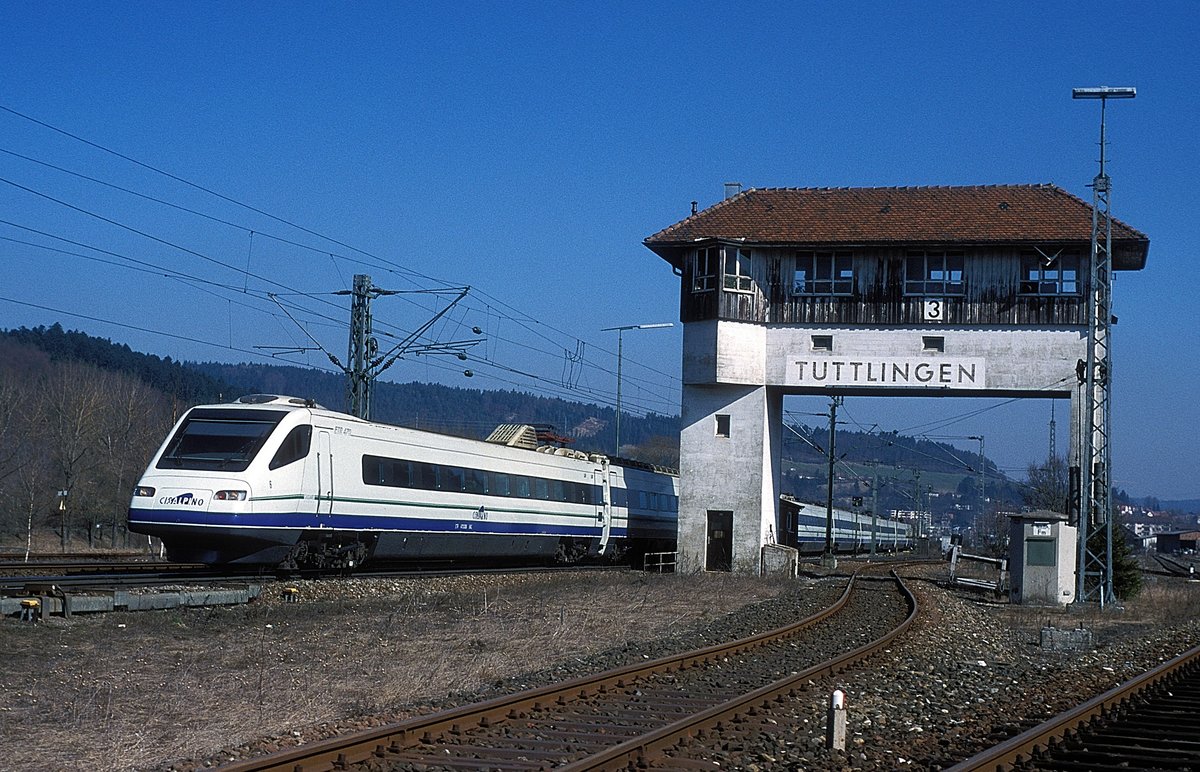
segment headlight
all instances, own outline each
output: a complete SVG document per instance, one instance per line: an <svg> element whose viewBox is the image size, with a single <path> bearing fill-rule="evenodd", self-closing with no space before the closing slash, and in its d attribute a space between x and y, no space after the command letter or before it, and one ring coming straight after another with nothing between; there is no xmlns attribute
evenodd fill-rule
<svg viewBox="0 0 1200 772"><path fill-rule="evenodd" d="M155 493L155 488L146 486L138 486L134 488L133 495L135 497L152 497Z"/></svg>
<svg viewBox="0 0 1200 772"><path fill-rule="evenodd" d="M248 495L246 491L238 490L224 490L218 491L214 494L214 499L225 501L242 501L247 499Z"/></svg>

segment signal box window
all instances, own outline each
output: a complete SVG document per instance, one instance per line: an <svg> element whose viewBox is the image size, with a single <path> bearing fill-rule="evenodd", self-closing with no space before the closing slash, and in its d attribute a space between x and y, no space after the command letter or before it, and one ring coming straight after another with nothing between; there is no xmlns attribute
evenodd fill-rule
<svg viewBox="0 0 1200 772"><path fill-rule="evenodd" d="M697 249L692 268L692 292L699 292L711 291L715 288L720 259L720 250L716 246Z"/></svg>
<svg viewBox="0 0 1200 772"><path fill-rule="evenodd" d="M1023 252L1021 256L1022 274L1019 291L1023 295L1055 296L1080 294L1079 275L1079 257L1077 253L1060 254L1048 258L1037 252Z"/></svg>
<svg viewBox="0 0 1200 772"><path fill-rule="evenodd" d="M726 438L730 437L730 415L726 414L717 414L715 418L716 420L716 428L715 432L716 436Z"/></svg>
<svg viewBox="0 0 1200 772"><path fill-rule="evenodd" d="M793 295L819 295L832 296L853 294L854 283L853 258L851 252L797 252L792 289Z"/></svg>
<svg viewBox="0 0 1200 772"><path fill-rule="evenodd" d="M944 296L965 294L964 269L964 256L962 252L914 251L908 253L905 262L904 294L916 296Z"/></svg>
<svg viewBox="0 0 1200 772"><path fill-rule="evenodd" d="M752 254L750 250L736 247L725 247L724 289L740 292L749 292L753 290L752 275Z"/></svg>

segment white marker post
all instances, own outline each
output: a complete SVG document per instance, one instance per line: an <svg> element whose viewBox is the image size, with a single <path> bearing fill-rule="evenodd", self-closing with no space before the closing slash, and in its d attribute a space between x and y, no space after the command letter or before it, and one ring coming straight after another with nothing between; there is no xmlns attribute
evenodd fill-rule
<svg viewBox="0 0 1200 772"><path fill-rule="evenodd" d="M844 751L846 746L847 722L847 713L845 705L845 694L841 689L833 691L828 712L827 731L827 748Z"/></svg>

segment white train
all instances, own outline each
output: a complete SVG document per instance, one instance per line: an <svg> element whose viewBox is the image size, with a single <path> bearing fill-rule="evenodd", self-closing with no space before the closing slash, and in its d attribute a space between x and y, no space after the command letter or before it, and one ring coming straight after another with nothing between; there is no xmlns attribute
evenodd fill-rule
<svg viewBox="0 0 1200 772"><path fill-rule="evenodd" d="M873 541L875 552L891 552L908 550L913 547L913 529L909 523L884 517L873 518L868 514L834 508L832 534L834 551L844 553L870 552ZM790 496L781 496L779 513L780 525L780 544L797 548L803 554L819 553L825 550L828 506L801 502Z"/></svg>
<svg viewBox="0 0 1200 772"><path fill-rule="evenodd" d="M321 408L307 399L253 394L230 404L193 407L181 418L154 457L135 490L128 513L130 530L161 538L171 559L185 562L254 564L324 570L356 567L366 561L517 560L543 559L570 562L593 556L675 549L679 480L673 473L600 455L553 448L530 449L532 427L502 427L486 442L375 423Z"/></svg>

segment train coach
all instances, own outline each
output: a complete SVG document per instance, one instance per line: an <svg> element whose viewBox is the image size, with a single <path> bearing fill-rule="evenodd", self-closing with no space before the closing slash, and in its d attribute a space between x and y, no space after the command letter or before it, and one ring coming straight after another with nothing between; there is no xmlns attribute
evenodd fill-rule
<svg viewBox="0 0 1200 772"><path fill-rule="evenodd" d="M832 534L834 552L843 553L860 553L870 551L873 543L875 552L892 552L910 550L913 546L913 533L911 524L886 517L873 517L869 514L834 508ZM803 554L821 553L825 550L828 513L826 505L804 503L786 495L780 497L780 543L797 549Z"/></svg>
<svg viewBox="0 0 1200 772"><path fill-rule="evenodd" d="M229 404L197 406L185 413L162 444L135 489L128 515L130 530L160 538L172 560L213 564L255 564L291 569L345 570L369 562L470 560L475 561L566 561L674 549L678 512L678 476L665 470L567 449L535 446L532 426L502 426L485 442L371 422L322 408L310 400L272 395L251 395Z"/></svg>

